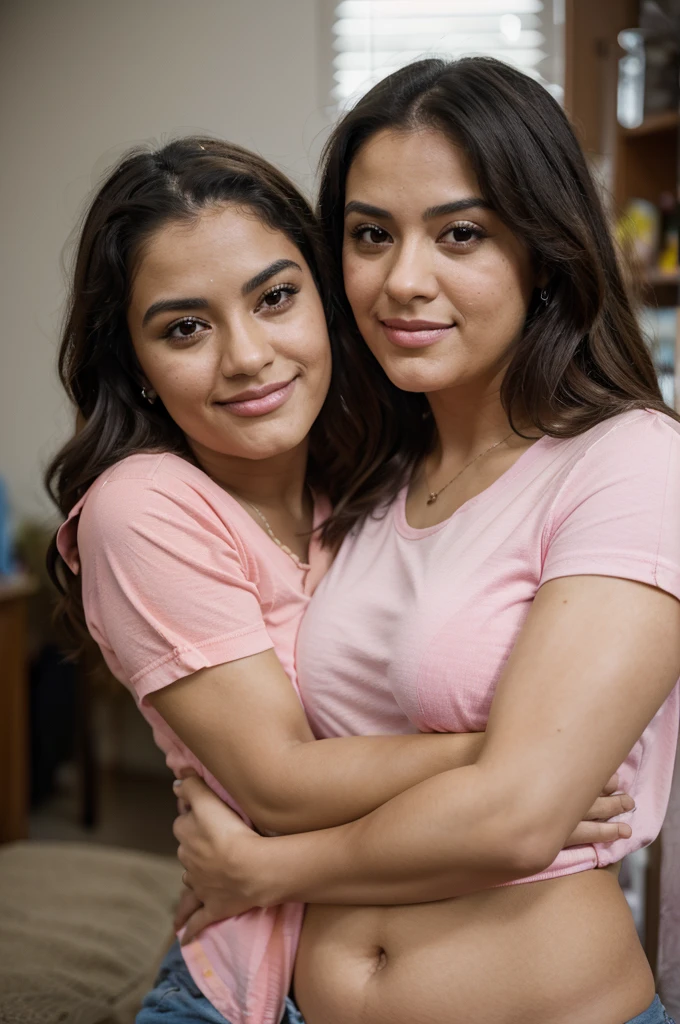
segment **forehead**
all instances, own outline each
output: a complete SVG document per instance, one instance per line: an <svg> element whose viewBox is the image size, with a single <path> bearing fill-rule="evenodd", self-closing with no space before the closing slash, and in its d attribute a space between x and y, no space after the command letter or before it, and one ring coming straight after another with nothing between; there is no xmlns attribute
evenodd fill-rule
<svg viewBox="0 0 680 1024"><path fill-rule="evenodd" d="M386 129L373 136L362 145L351 164L346 183L347 200L360 199L380 205L379 197L407 200L423 201L423 206L430 206L464 196L480 195L478 183L465 152L442 133L434 129L421 129L405 131Z"/></svg>
<svg viewBox="0 0 680 1024"><path fill-rule="evenodd" d="M271 263L280 258L290 258L304 267L304 262L298 249L285 233L271 228L260 220L253 210L232 206L205 209L190 220L173 221L162 226L148 239L142 250L136 271L133 292L159 287L169 288L175 282L186 285L192 281L200 282L217 278L223 283L228 279L238 286Z"/></svg>

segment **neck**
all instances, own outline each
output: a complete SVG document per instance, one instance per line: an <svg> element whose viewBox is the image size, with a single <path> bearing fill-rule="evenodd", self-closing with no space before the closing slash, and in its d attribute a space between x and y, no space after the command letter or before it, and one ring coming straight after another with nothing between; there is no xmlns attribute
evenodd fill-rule
<svg viewBox="0 0 680 1024"><path fill-rule="evenodd" d="M300 515L303 511L308 450L307 440L288 452L260 460L227 456L207 450L192 442L191 447L201 468L217 483L236 496L259 507L285 510L294 515Z"/></svg>
<svg viewBox="0 0 680 1024"><path fill-rule="evenodd" d="M436 425L437 441L437 452L440 461L452 456L465 460L510 434L512 429L507 414L500 402L500 378L485 386L466 386L431 393L427 396Z"/></svg>

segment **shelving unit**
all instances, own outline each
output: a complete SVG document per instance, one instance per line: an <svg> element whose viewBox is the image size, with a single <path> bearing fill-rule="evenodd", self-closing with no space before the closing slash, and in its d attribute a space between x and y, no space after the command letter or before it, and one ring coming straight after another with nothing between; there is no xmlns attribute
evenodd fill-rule
<svg viewBox="0 0 680 1024"><path fill-rule="evenodd" d="M623 53L617 42L619 31L639 25L640 0L565 0L565 107L597 174L611 200L612 218L616 217L630 199L644 199L658 205L661 193L668 192L680 198L679 148L680 114L675 111L650 116L638 127L626 130L617 124L616 111L618 62ZM659 957L659 925L662 890L667 907L678 868L661 852L678 850L677 823L680 819L680 793L677 781L662 836L648 849L645 888L645 950L661 986L667 981L669 970L680 966L680 938L674 933L661 938L667 955ZM644 272L640 285L645 304L659 307L676 307L675 406L680 412L680 269L668 274L652 268ZM680 760L676 777L680 778Z"/></svg>
<svg viewBox="0 0 680 1024"><path fill-rule="evenodd" d="M639 22L640 0L567 0L565 14L565 108L612 201L612 214L615 218L630 199L644 199L657 204L662 193L679 194L680 177L678 160L680 141L680 112L672 111L649 116L640 126L630 129L619 127L616 118L616 100L618 61L624 52L618 46L617 37L621 30L635 27ZM655 268L644 272L641 287L646 305L680 308L680 271L666 275ZM675 371L675 406L680 412L680 314L677 318Z"/></svg>

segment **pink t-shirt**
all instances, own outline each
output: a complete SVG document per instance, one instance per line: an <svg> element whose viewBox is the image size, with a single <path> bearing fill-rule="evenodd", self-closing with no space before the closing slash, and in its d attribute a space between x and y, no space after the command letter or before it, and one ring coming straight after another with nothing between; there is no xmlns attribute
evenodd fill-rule
<svg viewBox="0 0 680 1024"><path fill-rule="evenodd" d="M543 438L526 451L504 475L442 523L422 530L407 525L404 489L391 507L346 539L334 563L320 585L302 623L297 646L298 679L307 716L317 737L420 731L464 732L485 730L496 684L540 585L557 577L586 574L626 578L659 587L680 599L680 425L661 413L637 411L620 415L572 439ZM609 864L653 840L659 832L668 802L678 735L680 695L677 685L620 768L621 784L637 801L635 815L624 815L633 829L632 838L607 845L583 846L562 851L548 870L527 882Z"/></svg>
<svg viewBox="0 0 680 1024"><path fill-rule="evenodd" d="M195 466L172 454L141 454L126 458L101 475L71 512L58 537L59 550L73 571L81 571L83 600L88 627L114 676L132 691L172 771L178 776L188 767L202 776L215 792L248 820L234 801L148 703L146 696L200 669L215 666L274 648L297 693L294 652L298 627L312 591L329 561L313 539L310 549L310 570L301 569L275 544L232 497ZM270 909L258 909L207 928L182 951L197 986L231 1024L279 1024L290 983L303 915L302 904L288 904Z"/></svg>

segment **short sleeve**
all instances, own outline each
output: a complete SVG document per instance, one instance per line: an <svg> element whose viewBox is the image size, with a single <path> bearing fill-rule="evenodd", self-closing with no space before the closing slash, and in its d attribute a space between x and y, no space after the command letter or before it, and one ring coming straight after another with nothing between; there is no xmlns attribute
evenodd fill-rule
<svg viewBox="0 0 680 1024"><path fill-rule="evenodd" d="M186 480L111 478L85 500L77 527L77 546L83 581L83 600L89 629L97 642L112 653L126 681L141 702L146 695L198 670L259 653L273 646L265 626L256 582L247 575L247 556L238 539L204 496Z"/></svg>
<svg viewBox="0 0 680 1024"><path fill-rule="evenodd" d="M570 472L555 501L544 539L544 558L541 582L570 575L604 575L629 579L658 587L680 599L680 426L667 416L649 410L625 414L585 451Z"/></svg>

